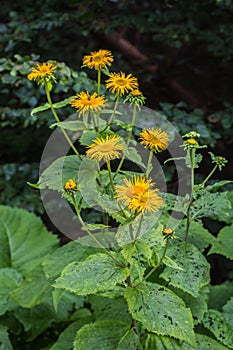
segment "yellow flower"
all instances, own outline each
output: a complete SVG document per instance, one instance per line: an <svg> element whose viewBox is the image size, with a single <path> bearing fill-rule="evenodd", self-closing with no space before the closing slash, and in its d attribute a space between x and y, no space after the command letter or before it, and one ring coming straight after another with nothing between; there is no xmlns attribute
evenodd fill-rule
<svg viewBox="0 0 233 350"><path fill-rule="evenodd" d="M64 190L69 193L71 193L77 191L77 184L75 180L71 179L70 179L65 183L64 188Z"/></svg>
<svg viewBox="0 0 233 350"><path fill-rule="evenodd" d="M128 92L138 88L138 81L136 77L132 76L132 74L125 75L125 73L121 72L119 73L112 73L110 74L110 78L106 80L106 88L110 90L112 93L116 93L120 95L123 95Z"/></svg>
<svg viewBox="0 0 233 350"><path fill-rule="evenodd" d="M53 71L57 68L51 63L44 63L40 64L37 64L35 68L32 68L32 69L31 73L27 76L29 80L34 80L38 82L41 82L47 79L47 80L51 79L55 81L55 76L54 78Z"/></svg>
<svg viewBox="0 0 233 350"><path fill-rule="evenodd" d="M83 61L83 65L86 66L91 69L100 70L106 67L111 65L113 61L113 57L111 51L107 50L100 49L99 51L94 51L89 54L91 55L88 55L84 56Z"/></svg>
<svg viewBox="0 0 233 350"><path fill-rule="evenodd" d="M167 149L168 144L169 142L169 138L168 134L160 129L148 128L150 129L144 129L140 134L140 143L151 150L151 151L160 152Z"/></svg>
<svg viewBox="0 0 233 350"><path fill-rule="evenodd" d="M155 212L159 210L159 209L163 204L163 200L157 193L158 189L153 189L155 190L149 190L144 193L140 193L133 197L133 198L129 204L128 207L130 211L137 211L141 213L144 213L145 211L150 212Z"/></svg>
<svg viewBox="0 0 233 350"><path fill-rule="evenodd" d="M132 90L131 93L132 96L141 96L142 94L142 92L140 90L136 89L134 90Z"/></svg>
<svg viewBox="0 0 233 350"><path fill-rule="evenodd" d="M107 135L106 138L98 138L92 141L94 143L87 147L89 148L86 153L87 157L99 161L103 160L102 159L106 162L108 162L113 159L118 158L120 157L121 153L124 149L124 146L122 142L120 137L115 135Z"/></svg>
<svg viewBox="0 0 233 350"><path fill-rule="evenodd" d="M148 180L143 176L142 175L138 177L135 174L131 180L126 179L128 178L124 178L124 185L116 185L115 190L116 188L116 198L121 201L126 205L128 206L133 198L135 196L141 193L143 193L147 192L150 187L154 185L151 183L151 179Z"/></svg>
<svg viewBox="0 0 233 350"><path fill-rule="evenodd" d="M101 109L105 107L107 104L105 99L104 96L99 96L96 92L91 95L87 92L80 92L75 99L71 100L70 104L78 110L81 115L88 111L96 112L101 111Z"/></svg>
<svg viewBox="0 0 233 350"><path fill-rule="evenodd" d="M189 138L191 139L188 139L184 142L186 142L191 145L196 145L199 143L193 138Z"/></svg>

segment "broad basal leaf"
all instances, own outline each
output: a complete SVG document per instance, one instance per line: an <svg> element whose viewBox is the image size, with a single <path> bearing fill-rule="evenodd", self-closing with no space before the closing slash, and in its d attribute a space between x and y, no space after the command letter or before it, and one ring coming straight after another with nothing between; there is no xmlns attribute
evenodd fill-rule
<svg viewBox="0 0 233 350"><path fill-rule="evenodd" d="M112 349L117 350L133 350L137 349L138 343L138 339L135 334L130 328L130 325L126 323L119 321L109 320L107 321L98 321L94 323L87 325L83 327L79 330L75 339L74 346L74 350L88 350L95 349L108 350Z"/></svg>
<svg viewBox="0 0 233 350"><path fill-rule="evenodd" d="M196 334L197 341L198 345L198 350L229 350L229 348L224 346L224 345L220 343L212 338L207 336L208 335L200 334Z"/></svg>
<svg viewBox="0 0 233 350"><path fill-rule="evenodd" d="M16 269L23 274L39 265L44 257L58 247L58 241L56 236L48 232L40 219L33 214L22 209L7 207L9 206L0 206L0 239L1 243L0 248L0 268L7 267L11 267Z"/></svg>
<svg viewBox="0 0 233 350"><path fill-rule="evenodd" d="M16 288L23 282L23 278L22 275L15 270L11 268L2 268L4 269L0 269L0 315L2 315L6 312L18 306L14 302L10 297L10 292Z"/></svg>
<svg viewBox="0 0 233 350"><path fill-rule="evenodd" d="M231 281L225 281L225 282L219 285L213 285L215 286L210 285L210 289L208 307L211 309L213 309L221 311L223 306L224 306L231 297L233 294L233 282Z"/></svg>
<svg viewBox="0 0 233 350"><path fill-rule="evenodd" d="M30 308L45 301L49 298L51 298L52 289L51 287L51 282L45 278L45 276L41 266L38 266L27 274L27 277L23 283L17 288L10 293L11 298L19 305L26 308Z"/></svg>
<svg viewBox="0 0 233 350"><path fill-rule="evenodd" d="M153 283L145 282L134 288L127 287L125 294L125 297L128 303L129 310L133 318L142 323L142 324L148 331L153 332L159 335L164 335L171 336L177 339L185 341L195 347L196 346L193 328L193 319L190 310L186 308L184 302L178 296L168 289L160 285Z"/></svg>
<svg viewBox="0 0 233 350"><path fill-rule="evenodd" d="M167 253L167 255L179 265L183 269L174 269L166 266L164 270L160 275L160 277L167 281L171 285L175 287L179 288L195 297L198 297L200 289L204 286L208 284L210 279L209 274L209 264L205 258L195 246L191 244L187 244L187 252L185 257L184 254L184 246L182 242L175 242L175 244L169 246Z"/></svg>
<svg viewBox="0 0 233 350"><path fill-rule="evenodd" d="M116 284L121 282L125 280L128 276L129 272L128 268L122 267L120 265L116 265L116 262L108 255L99 253L89 257L84 261L78 262L74 262L68 265L63 271L61 277L58 278L54 287L59 288L63 288L79 295L93 294L100 291L111 290ZM115 253L111 252L111 254L116 261L121 261L119 255Z"/></svg>
<svg viewBox="0 0 233 350"><path fill-rule="evenodd" d="M180 341L174 338L173 338L166 336L161 336L154 334L148 334L145 343L145 350L158 350L197 350L197 347L192 346L183 341Z"/></svg>
<svg viewBox="0 0 233 350"><path fill-rule="evenodd" d="M211 332L212 332L219 341L230 348L231 349L233 349L233 339L232 324L229 323L227 319L225 319L224 314L223 314L216 310L208 310L208 311L205 315L203 322L204 326Z"/></svg>
<svg viewBox="0 0 233 350"><path fill-rule="evenodd" d="M233 260L233 248L232 250L233 244L233 224L230 226L226 226L219 231L217 238L213 243L211 248L209 252L208 251L208 255L213 254L220 254L232 260Z"/></svg>
<svg viewBox="0 0 233 350"><path fill-rule="evenodd" d="M6 327L0 324L0 350L14 350L10 341L7 329Z"/></svg>
<svg viewBox="0 0 233 350"><path fill-rule="evenodd" d="M100 249L90 247L81 245L74 241L66 244L46 257L43 261L42 264L45 274L47 278L54 278L61 274L62 270L70 263L76 261L82 261L86 259L90 255L100 251Z"/></svg>
<svg viewBox="0 0 233 350"><path fill-rule="evenodd" d="M89 318L83 318L72 323L61 333L60 334L57 341L56 342L53 346L48 349L50 350L72 350L75 337L76 334L78 330L86 324L90 322L92 320Z"/></svg>
<svg viewBox="0 0 233 350"><path fill-rule="evenodd" d="M91 295L89 298L91 304L91 308L94 312L94 316L99 320L105 320L103 319L123 321L126 323L130 324L132 321L131 317L128 311L127 303L123 297L120 297L112 299L94 295Z"/></svg>

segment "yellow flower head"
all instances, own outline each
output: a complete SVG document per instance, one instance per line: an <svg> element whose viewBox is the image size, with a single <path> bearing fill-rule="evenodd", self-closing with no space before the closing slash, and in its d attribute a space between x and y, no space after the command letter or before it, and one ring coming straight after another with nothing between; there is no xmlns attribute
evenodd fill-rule
<svg viewBox="0 0 233 350"><path fill-rule="evenodd" d="M151 150L152 151L156 152L160 152L167 149L168 144L169 142L169 138L168 134L160 129L148 128L150 129L144 129L140 134L140 143Z"/></svg>
<svg viewBox="0 0 233 350"><path fill-rule="evenodd" d="M115 135L107 135L106 138L98 138L94 140L93 139L93 144L89 145L87 150L86 155L89 158L94 159L101 162L102 158L105 162L108 162L113 159L118 158L120 157L121 153L124 149L124 146L120 137Z"/></svg>
<svg viewBox="0 0 233 350"><path fill-rule="evenodd" d="M138 81L136 77L132 76L132 74L125 75L125 73L121 72L119 73L112 73L110 74L110 78L106 80L106 88L110 90L112 93L116 93L119 95L123 95L128 92L138 88Z"/></svg>
<svg viewBox="0 0 233 350"><path fill-rule="evenodd" d="M96 92L91 95L87 92L80 92L75 99L71 100L70 104L77 109L77 110L80 114L81 115L89 111L93 112L97 112L99 111L107 105L107 101L105 100L104 96L99 96Z"/></svg>
<svg viewBox="0 0 233 350"><path fill-rule="evenodd" d="M55 82L56 82L55 78L53 74L53 73L56 68L52 63L44 63L40 64L38 63L34 69L33 67L31 73L27 76L29 80L34 80L40 83L47 81L52 80Z"/></svg>
<svg viewBox="0 0 233 350"><path fill-rule="evenodd" d="M190 138L185 141L186 142L191 145L197 145L198 144L197 140L193 138Z"/></svg>
<svg viewBox="0 0 233 350"><path fill-rule="evenodd" d="M69 193L71 193L77 191L77 184L75 180L71 179L70 179L65 183L64 188L64 190Z"/></svg>
<svg viewBox="0 0 233 350"><path fill-rule="evenodd" d="M139 89L136 89L132 90L130 94L133 96L141 96L142 94L142 93Z"/></svg>
<svg viewBox="0 0 233 350"><path fill-rule="evenodd" d="M138 194L147 192L153 185L151 182L151 179L148 180L143 176L142 175L138 177L135 174L131 180L129 180L126 178L124 178L124 185L116 185L115 189L116 191L116 198L121 201L126 205L128 206L133 198Z"/></svg>
<svg viewBox="0 0 233 350"><path fill-rule="evenodd" d="M145 102L145 98L142 93L139 89L134 89L127 95L124 101L124 103L126 102L130 102L130 105L136 105L140 111L140 105L143 105Z"/></svg>
<svg viewBox="0 0 233 350"><path fill-rule="evenodd" d="M155 190L149 190L144 193L140 193L133 197L133 198L129 204L128 207L130 211L136 211L141 213L148 212L155 212L159 210L159 209L163 204L163 200L157 193L158 189L153 189Z"/></svg>
<svg viewBox="0 0 233 350"><path fill-rule="evenodd" d="M111 51L107 50L100 49L99 51L94 51L89 54L91 55L85 55L83 59L83 65L86 66L91 69L100 70L106 67L111 65L113 61L113 57Z"/></svg>

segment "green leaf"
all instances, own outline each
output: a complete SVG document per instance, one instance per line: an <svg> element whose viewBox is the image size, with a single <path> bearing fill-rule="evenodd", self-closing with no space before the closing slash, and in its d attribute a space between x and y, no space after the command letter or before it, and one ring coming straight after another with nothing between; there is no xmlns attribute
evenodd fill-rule
<svg viewBox="0 0 233 350"><path fill-rule="evenodd" d="M46 103L42 106L41 106L34 108L31 112L31 116L32 116L37 113L40 112L50 109L51 107L49 103Z"/></svg>
<svg viewBox="0 0 233 350"><path fill-rule="evenodd" d="M8 334L7 328L4 326L0 324L0 350L14 350L10 341Z"/></svg>
<svg viewBox="0 0 233 350"><path fill-rule="evenodd" d="M75 155L70 155L72 156L67 156L56 159L52 164L45 169L39 179L38 184L40 189L44 189L48 188L55 191L63 192L64 190L63 188L65 183L70 179L76 180L80 164L79 158Z"/></svg>
<svg viewBox="0 0 233 350"><path fill-rule="evenodd" d="M230 349L226 347L222 344L218 342L212 338L208 337L207 335L201 334L196 334L198 346L198 350L228 350Z"/></svg>
<svg viewBox="0 0 233 350"><path fill-rule="evenodd" d="M232 250L233 244L233 224L230 226L226 226L222 228L219 232L216 240L214 241L210 250L208 253L208 255L213 254L220 254L232 260L233 260L233 248Z"/></svg>
<svg viewBox="0 0 233 350"><path fill-rule="evenodd" d="M124 298L122 297L111 299L105 297L93 295L91 295L89 299L89 300L91 304L91 309L93 310L95 318L98 320L115 320L122 321L128 324L130 324L132 320L130 314L129 315L127 304Z"/></svg>
<svg viewBox="0 0 233 350"><path fill-rule="evenodd" d="M233 317L232 319L233 311L233 297L231 297L231 299L224 305L223 309L224 317L231 326L233 327Z"/></svg>
<svg viewBox="0 0 233 350"><path fill-rule="evenodd" d="M140 215L135 218L132 222L119 226L119 227L116 234L116 239L119 246L122 246L142 237L148 233L149 235L150 230L151 230L158 219L158 212L147 217L143 217ZM142 218L142 222L141 224L141 220Z"/></svg>
<svg viewBox="0 0 233 350"><path fill-rule="evenodd" d="M225 281L225 282L219 285L213 285L215 286L210 285L210 287L209 300L208 305L210 309L215 309L220 311L225 303L230 299L233 294L233 282L231 281Z"/></svg>
<svg viewBox="0 0 233 350"><path fill-rule="evenodd" d="M100 251L99 249L88 247L81 245L75 241L66 244L50 254L43 260L42 264L45 274L47 278L54 278L60 275L62 271L66 266L72 262L77 261L82 261L86 259L90 255ZM62 260L61 258L62 255Z"/></svg>
<svg viewBox="0 0 233 350"><path fill-rule="evenodd" d="M56 126L60 127L60 128L72 131L86 130L88 126L89 125L84 125L86 124L82 121L78 121L80 120L75 121L71 120L73 121L67 121L56 123L52 123L54 124L50 125L50 128L52 128Z"/></svg>
<svg viewBox="0 0 233 350"><path fill-rule="evenodd" d="M84 195L84 199L90 206L94 206L97 204L98 200L98 194L96 182L97 170L97 164L95 160L89 159L86 157L84 157L81 164L78 175L78 181L81 193Z"/></svg>
<svg viewBox="0 0 233 350"><path fill-rule="evenodd" d="M52 283L46 279L41 266L40 266L31 271L27 275L27 277L23 283L10 294L11 298L19 305L26 308L30 308L36 305L41 303L49 298L51 298L51 294L52 290L50 287Z"/></svg>
<svg viewBox="0 0 233 350"><path fill-rule="evenodd" d="M22 283L23 279L23 278L20 273L19 273L15 270L11 268L2 268L4 269L0 269L0 315L2 315L7 311L9 311L17 306L14 301L10 298L10 292L12 291L16 288Z"/></svg>
<svg viewBox="0 0 233 350"><path fill-rule="evenodd" d="M202 253L211 243L212 245L215 241L215 237L206 229L205 229L200 221L191 221L189 229L188 242L194 244ZM176 230L175 234L178 238L179 236L184 242L185 237L186 227L187 221L188 220L184 219Z"/></svg>
<svg viewBox="0 0 233 350"><path fill-rule="evenodd" d="M98 248L99 246L95 239L97 239L99 243L101 243L103 247L108 248L116 248L117 246L117 244L115 238L115 234L116 233L107 231L108 232L101 232L93 233L92 236L88 235L78 238L77 240L79 243L80 244L85 246L94 247ZM84 226L86 227L82 227L83 231L84 230L88 229L89 225ZM97 227L100 225L96 225Z"/></svg>
<svg viewBox="0 0 233 350"><path fill-rule="evenodd" d="M140 155L136 149L137 148L132 147L128 147L125 151L124 154L125 158L131 161L136 164L143 169L145 169L147 168L145 164L142 161L141 155Z"/></svg>
<svg viewBox="0 0 233 350"><path fill-rule="evenodd" d="M98 321L94 323L87 325L83 327L79 330L75 339L74 346L74 350L80 350L95 349L108 350L112 349L119 350L133 350L137 349L138 344L138 340L134 332L129 329L130 325L120 321L109 320L107 321Z"/></svg>
<svg viewBox="0 0 233 350"><path fill-rule="evenodd" d="M133 318L142 323L142 324L148 331L153 332L159 335L168 335L180 340L184 340L195 347L196 346L193 328L193 319L190 310L186 308L184 302L178 296L168 289L155 283L145 282L134 288L126 287L125 297L128 303L129 310Z"/></svg>
<svg viewBox="0 0 233 350"><path fill-rule="evenodd" d="M63 288L78 295L94 294L94 293L107 290L111 290L116 284L121 282L126 279L129 273L128 268L124 268L116 265L115 261L108 255L99 253L89 257L85 261L79 262L74 262L68 265L63 271L61 276L56 281L55 288ZM120 257L118 254L111 252L113 258L120 261Z"/></svg>
<svg viewBox="0 0 233 350"><path fill-rule="evenodd" d="M231 208L231 204L227 196L228 192L215 193L211 193L206 191L204 191L193 203L191 208L192 210L191 214L193 219L199 219L203 217L209 217L216 220L223 221L228 219L229 215L229 211Z"/></svg>
<svg viewBox="0 0 233 350"><path fill-rule="evenodd" d="M58 339L55 344L52 344L54 345L48 349L50 350L69 350L73 349L73 345L75 336L78 330L86 324L90 322L91 320L91 318L83 318L81 319L76 321L72 323L59 335Z"/></svg>
<svg viewBox="0 0 233 350"><path fill-rule="evenodd" d="M134 281L139 278L140 281L142 281L144 272L148 266L149 263L152 256L152 250L151 250L149 245L145 240L141 239L134 242L136 243L131 243L124 245L121 251L121 253L124 257L130 264L131 276L132 281Z"/></svg>
<svg viewBox="0 0 233 350"><path fill-rule="evenodd" d="M68 98L53 104L53 107L56 109L64 107L70 104L70 101L76 97L77 96L72 96Z"/></svg>
<svg viewBox="0 0 233 350"><path fill-rule="evenodd" d="M210 289L206 286L200 290L199 295L196 299L191 295L181 290L182 289L172 288L172 289L185 303L186 307L190 308L193 317L194 323L195 325L200 323L203 319L204 315L207 311L208 307L207 306L209 290Z"/></svg>
<svg viewBox="0 0 233 350"><path fill-rule="evenodd" d="M87 146L93 143L93 139L94 140L99 137L101 136L97 131L93 130L87 130L86 132L85 130L79 139L80 144L84 146Z"/></svg>
<svg viewBox="0 0 233 350"><path fill-rule="evenodd" d="M150 350L154 349L163 350L192 350L197 349L196 345L195 347L191 346L185 342L182 342L176 339L170 337L164 336L159 336L155 334L148 334L146 338L145 345L145 350Z"/></svg>
<svg viewBox="0 0 233 350"><path fill-rule="evenodd" d="M22 209L7 207L9 206L0 206L0 238L1 242L0 251L0 267L11 267L16 269L24 275L39 265L44 257L58 247L58 241L56 236L48 232L40 219L33 214Z"/></svg>
<svg viewBox="0 0 233 350"><path fill-rule="evenodd" d="M229 323L227 319L224 318L224 314L223 314L216 310L208 310L208 311L205 315L203 322L204 326L211 332L214 334L217 339L218 340L225 345L232 349L233 341L233 339L232 324Z"/></svg>
<svg viewBox="0 0 233 350"><path fill-rule="evenodd" d="M188 244L187 249L186 258L184 255L184 248L183 243L176 243L177 244L170 245L167 251L167 255L179 265L183 268L182 270L174 269L167 267L166 266L164 270L159 276L169 283L169 285L179 288L188 293L192 295L194 298L199 296L199 292L202 287L208 284L210 279L209 274L209 264L205 258L194 245Z"/></svg>

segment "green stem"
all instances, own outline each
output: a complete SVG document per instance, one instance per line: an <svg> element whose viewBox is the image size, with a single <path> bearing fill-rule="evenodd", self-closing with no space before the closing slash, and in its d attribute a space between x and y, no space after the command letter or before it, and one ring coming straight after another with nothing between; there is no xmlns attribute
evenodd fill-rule
<svg viewBox="0 0 233 350"><path fill-rule="evenodd" d="M127 142L127 146L129 146L129 144L132 134L133 127L135 122L136 114L137 107L135 104L134 107L133 114L131 124L131 129L128 136L126 137L128 138ZM124 155L121 159L114 176L114 179L120 170L125 159Z"/></svg>
<svg viewBox="0 0 233 350"><path fill-rule="evenodd" d="M133 107L133 114L131 122L131 128L129 133L127 137L128 138L127 142L127 146L128 146L132 136L133 128L135 122L137 107L135 104Z"/></svg>
<svg viewBox="0 0 233 350"><path fill-rule="evenodd" d="M111 186L113 190L113 194L115 191L115 189L112 176L111 169L110 161L106 161L107 167L108 172Z"/></svg>
<svg viewBox="0 0 233 350"><path fill-rule="evenodd" d="M187 243L188 237L190 225L191 220L190 213L191 207L193 202L194 186L194 169L195 163L194 165L195 155L195 149L193 148L189 150L190 161L191 167L191 191L190 198L187 210L187 220L185 233L184 246L184 253L186 257Z"/></svg>
<svg viewBox="0 0 233 350"><path fill-rule="evenodd" d="M204 187L205 184L217 169L218 167L217 163L209 174L204 180L201 185L201 187Z"/></svg>
<svg viewBox="0 0 233 350"><path fill-rule="evenodd" d="M153 268L152 269L145 277L144 280L147 280L154 272L161 264L166 254L168 246L169 241L169 237L168 239L167 237L166 242L163 254L159 261L157 265Z"/></svg>
<svg viewBox="0 0 233 350"><path fill-rule="evenodd" d="M50 106L52 112L56 121L57 121L59 124L60 120L53 106L53 105L50 94L50 93L47 82L46 84L45 82L45 87L47 99ZM63 134L70 146L73 150L74 152L79 158L81 161L81 157L79 153L73 144L65 130L62 127L61 130Z"/></svg>
<svg viewBox="0 0 233 350"><path fill-rule="evenodd" d="M100 248L103 249L106 254L112 258L114 262L123 267L125 267L113 257L111 253L101 244L91 232L87 229L86 231L91 238L95 241ZM73 193L71 194L72 198L72 201L78 218L80 222L84 227L85 225L85 223L82 218L80 214L80 210L76 202L75 194Z"/></svg>
<svg viewBox="0 0 233 350"><path fill-rule="evenodd" d="M147 179L150 173L151 164L153 155L153 151L151 150L149 154L147 165L146 176Z"/></svg>
<svg viewBox="0 0 233 350"><path fill-rule="evenodd" d="M115 113L118 105L119 99L119 95L117 95L117 96L114 107L113 112L107 124L107 125L103 131L105 131L108 126L114 121Z"/></svg>
<svg viewBox="0 0 233 350"><path fill-rule="evenodd" d="M135 243L140 233L143 220L143 214L141 214L141 216L138 227L134 240Z"/></svg>
<svg viewBox="0 0 233 350"><path fill-rule="evenodd" d="M98 95L99 97L100 95L100 90L101 76L101 70L98 70L97 86L98 91L97 89Z"/></svg>

